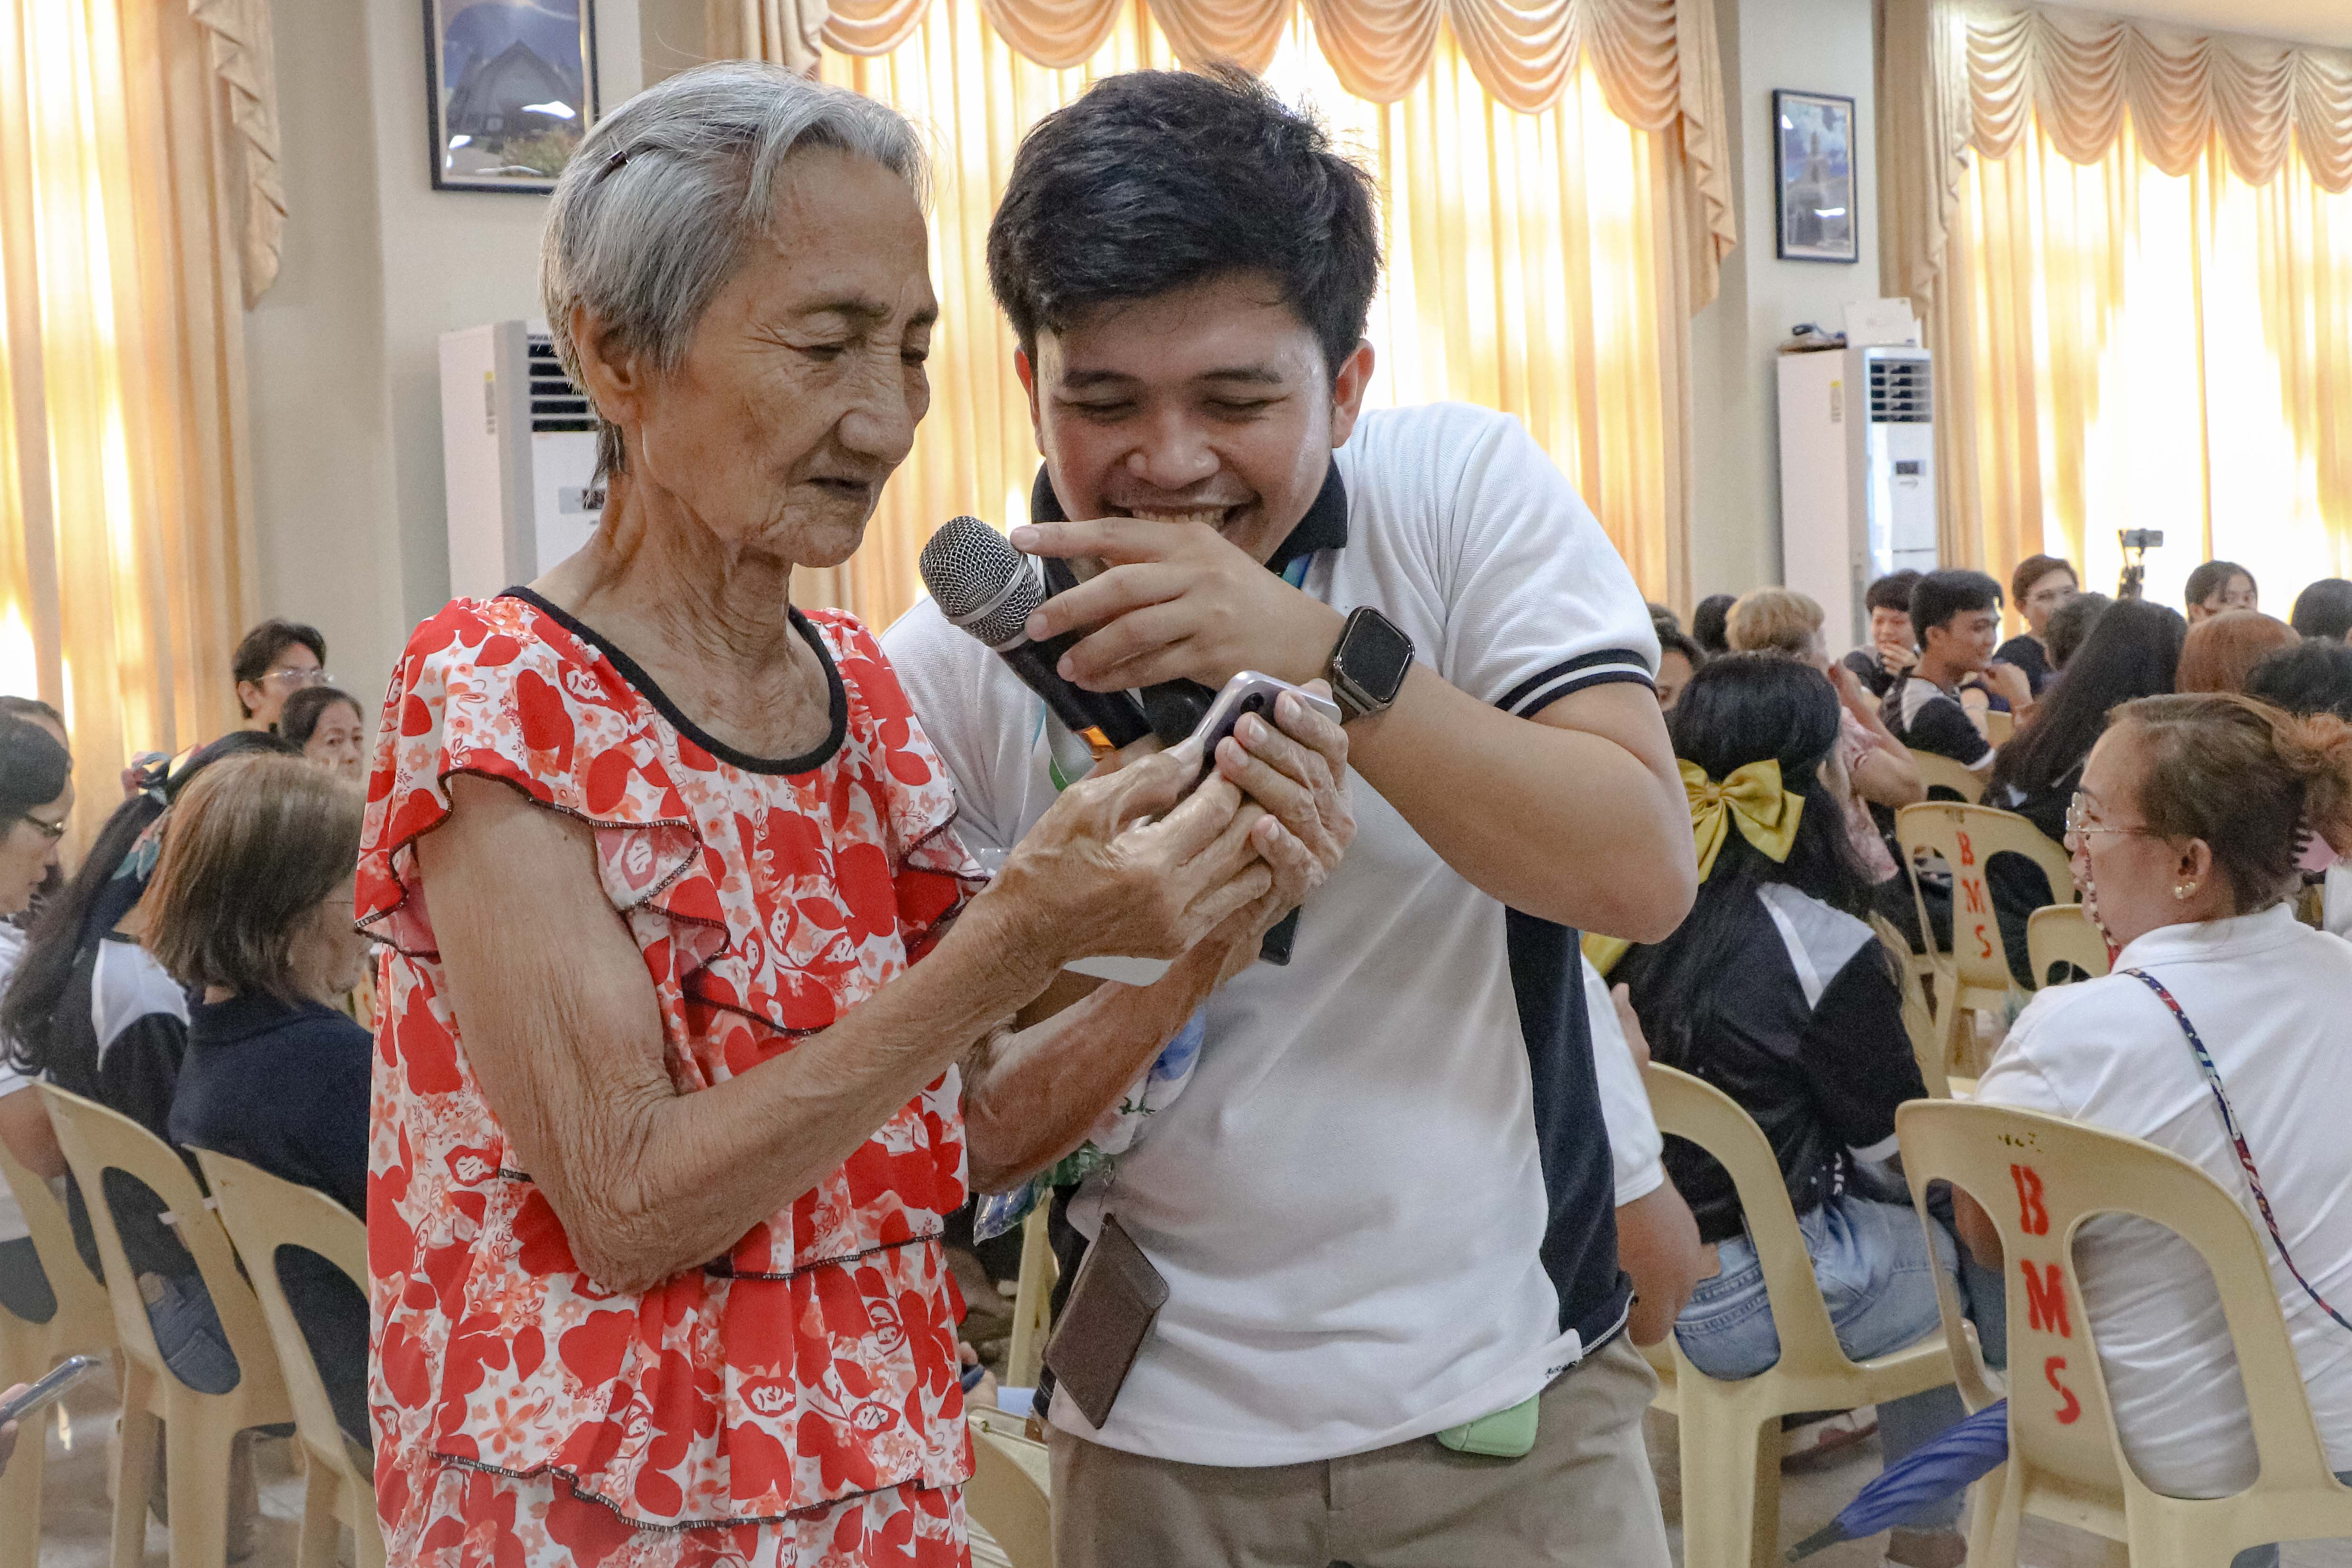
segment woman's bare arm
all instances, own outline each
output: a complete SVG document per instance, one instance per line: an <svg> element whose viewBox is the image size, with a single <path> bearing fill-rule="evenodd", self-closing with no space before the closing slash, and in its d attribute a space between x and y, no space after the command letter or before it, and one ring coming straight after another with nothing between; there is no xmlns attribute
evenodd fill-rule
<svg viewBox="0 0 2352 1568"><path fill-rule="evenodd" d="M67 1173L67 1163L38 1096L27 1088L0 1099L0 1143L5 1143L16 1159L37 1175L50 1181Z"/></svg>
<svg viewBox="0 0 2352 1568"><path fill-rule="evenodd" d="M634 1292L723 1253L749 1229L811 1188L989 1030L1041 992L1066 961L1102 952L1174 957L1272 886L1232 785L1216 780L1152 826L1124 828L1131 819L1168 808L1187 769L1172 757L1071 791L927 958L825 1029L744 1074L700 1092L679 1095L667 1075L656 999L635 942L600 888L591 830L488 780L452 779L450 819L419 843L420 867L464 1051L486 1101L561 1220L580 1266L607 1289Z"/></svg>

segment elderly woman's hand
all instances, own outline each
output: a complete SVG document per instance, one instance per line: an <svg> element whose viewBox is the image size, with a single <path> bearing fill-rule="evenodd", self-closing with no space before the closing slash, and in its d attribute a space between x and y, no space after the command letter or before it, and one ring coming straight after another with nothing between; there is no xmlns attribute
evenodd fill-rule
<svg viewBox="0 0 2352 1568"><path fill-rule="evenodd" d="M982 900L996 904L1033 954L1051 954L1061 963L1097 954L1173 959L1273 889L1276 876L1261 849L1284 830L1227 779L1214 773L1192 789L1202 765L1200 748L1190 742L1070 785L1012 853Z"/></svg>
<svg viewBox="0 0 2352 1568"><path fill-rule="evenodd" d="M1231 740L1220 743L1217 770L1273 816L1312 855L1307 881L1297 888L1290 905L1297 903L1337 868L1354 837L1355 825L1345 790L1349 739L1339 723L1320 716L1294 696L1284 694L1276 704L1273 725L1257 716L1244 717ZM1303 689L1328 698L1328 685L1318 679Z"/></svg>

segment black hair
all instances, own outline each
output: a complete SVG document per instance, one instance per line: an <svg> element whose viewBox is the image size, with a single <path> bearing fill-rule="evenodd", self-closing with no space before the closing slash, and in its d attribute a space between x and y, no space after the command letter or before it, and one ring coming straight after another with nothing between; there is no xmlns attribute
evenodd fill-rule
<svg viewBox="0 0 2352 1568"><path fill-rule="evenodd" d="M2246 679L2245 694L2300 716L2326 711L2352 722L2352 647L2340 640L2312 640L2273 653L2256 665Z"/></svg>
<svg viewBox="0 0 2352 1568"><path fill-rule="evenodd" d="M257 682L266 675L287 647L297 645L307 647L323 667L326 661L326 642L316 627L275 617L259 624L247 632L237 646L233 661L233 679L236 683ZM253 710L239 696L240 713L249 718Z"/></svg>
<svg viewBox="0 0 2352 1568"><path fill-rule="evenodd" d="M0 695L0 715L28 721L47 721L61 731L66 728L62 715L54 706L40 699L16 695Z"/></svg>
<svg viewBox="0 0 2352 1568"><path fill-rule="evenodd" d="M1229 64L1194 71L1136 71L1099 79L1075 102L1041 119L1024 137L987 237L991 287L1025 353L1034 353L1040 331L1062 331L1088 306L1150 299L1226 273L1265 272L1321 346L1327 373L1335 377L1363 339L1381 263L1373 179L1334 150L1325 131L1310 118L1286 108L1264 83Z"/></svg>
<svg viewBox="0 0 2352 1568"><path fill-rule="evenodd" d="M1762 884L1779 882L1861 919L1870 918L1870 885L1850 844L1842 806L1822 774L1842 729L1839 699L1828 679L1811 667L1779 653L1734 653L1711 660L1695 674L1667 721L1675 752L1719 782L1742 765L1769 759L1779 763L1783 789L1804 801L1790 855L1778 864L1752 847L1736 826L1727 826L1716 860L1682 926L1661 942L1633 949L1612 976L1659 994L1696 998L1694 1005L1644 1015L1643 1022L1658 1061L1677 1066L1692 1060L1692 1041L1719 1032L1724 1021L1714 1015L1727 988L1704 982L1737 969L1748 933L1747 908Z"/></svg>
<svg viewBox="0 0 2352 1568"><path fill-rule="evenodd" d="M1912 591L1923 574L1912 569L1902 569L1877 578L1867 588L1864 598L1865 613L1881 609L1899 610L1907 616L1910 612Z"/></svg>
<svg viewBox="0 0 2352 1568"><path fill-rule="evenodd" d="M1661 629L1671 628L1680 631L1681 626L1680 618L1671 607L1655 602L1646 602L1646 607L1654 626Z"/></svg>
<svg viewBox="0 0 2352 1568"><path fill-rule="evenodd" d="M1948 568L1922 575L1912 587L1909 608L1915 636L1924 649L1929 629L1946 625L1959 614L2001 608L2003 590L1996 580L1982 572Z"/></svg>
<svg viewBox="0 0 2352 1568"><path fill-rule="evenodd" d="M2242 574L2258 593L2258 584L2251 572L2238 563L2221 560L2213 560L2199 564L2188 576L2184 589L2184 603L2190 607L2199 607L2216 594L2225 591L2231 580Z"/></svg>
<svg viewBox="0 0 2352 1568"><path fill-rule="evenodd" d="M2324 578L2308 584L2296 597L2289 619L2294 630L2302 636L2342 643L2352 627L2352 582L2342 578Z"/></svg>
<svg viewBox="0 0 2352 1568"><path fill-rule="evenodd" d="M0 836L7 833L34 808L47 804L63 793L70 777L72 763L68 752L45 728L21 719L0 714Z"/></svg>
<svg viewBox="0 0 2352 1568"><path fill-rule="evenodd" d="M2051 789L2083 763L2106 727L2112 710L2125 702L2173 692L2187 626L2182 616L2168 608L2138 600L2112 605L2100 617L2022 729L1997 753L1989 784L1990 795L2012 785L2030 796Z"/></svg>
<svg viewBox="0 0 2352 1568"><path fill-rule="evenodd" d="M1716 594L1702 599L1695 609L1691 623L1691 635L1709 658L1719 657L1730 651L1727 637L1727 625L1729 613L1737 602L1737 596L1729 594Z"/></svg>
<svg viewBox="0 0 2352 1568"><path fill-rule="evenodd" d="M299 751L277 736L256 731L234 731L181 759L176 766L154 769L151 784L126 799L111 813L79 871L38 910L17 966L0 997L0 1039L11 1046L14 1063L30 1075L51 1074L70 1082L95 1082L96 1062L68 1064L68 1071L58 1073L59 1053L79 1037L76 1030L59 1027L59 1009L67 995L78 957L86 947L100 941L134 908L146 885L146 877L115 875L142 837L192 779L222 758L251 751L299 755Z"/></svg>
<svg viewBox="0 0 2352 1568"><path fill-rule="evenodd" d="M1670 626L1660 625L1654 627L1661 647L1661 657L1669 652L1681 653L1695 673L1707 662L1707 655L1690 637Z"/></svg>
<svg viewBox="0 0 2352 1568"><path fill-rule="evenodd" d="M297 748L307 747L321 717L328 709L340 703L351 706L365 722L365 710L354 698L340 689L327 686L311 686L299 690L288 699L282 710L278 725L278 733Z"/></svg>
<svg viewBox="0 0 2352 1568"><path fill-rule="evenodd" d="M2043 636L2052 669L2063 669L2080 649L2096 623L2116 601L2108 595L2094 591L2080 592L2052 614Z"/></svg>

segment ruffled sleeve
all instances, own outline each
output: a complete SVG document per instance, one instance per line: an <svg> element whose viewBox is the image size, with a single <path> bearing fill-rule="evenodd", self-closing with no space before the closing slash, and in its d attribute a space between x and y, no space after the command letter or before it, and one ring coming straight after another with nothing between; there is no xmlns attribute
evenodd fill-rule
<svg viewBox="0 0 2352 1568"><path fill-rule="evenodd" d="M898 902L899 934L910 960L920 957L967 899L986 881L986 874L952 829L957 809L950 776L923 731L893 668L868 630L854 617L833 610L809 613L834 649L866 743L872 750Z"/></svg>
<svg viewBox="0 0 2352 1568"><path fill-rule="evenodd" d="M395 672L379 722L358 875L357 915L361 927L404 954L437 960L438 947L416 861L416 844L449 815L448 780L462 773L495 780L593 829L603 888L614 909L627 918L650 962L661 944L664 967L697 968L725 944L726 930L714 879L715 867L662 760L661 749L635 696L601 655L526 602L504 598L485 602L457 600L416 629Z"/></svg>

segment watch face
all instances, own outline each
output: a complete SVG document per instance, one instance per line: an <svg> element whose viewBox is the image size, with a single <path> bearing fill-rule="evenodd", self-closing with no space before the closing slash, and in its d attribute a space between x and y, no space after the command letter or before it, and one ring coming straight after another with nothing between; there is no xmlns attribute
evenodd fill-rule
<svg viewBox="0 0 2352 1568"><path fill-rule="evenodd" d="M1394 700L1410 668L1412 654L1412 641L1385 617L1375 613L1359 615L1344 637L1339 663L1347 677L1377 704L1384 706Z"/></svg>

